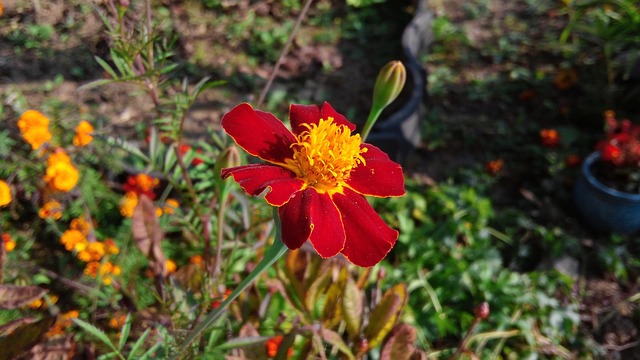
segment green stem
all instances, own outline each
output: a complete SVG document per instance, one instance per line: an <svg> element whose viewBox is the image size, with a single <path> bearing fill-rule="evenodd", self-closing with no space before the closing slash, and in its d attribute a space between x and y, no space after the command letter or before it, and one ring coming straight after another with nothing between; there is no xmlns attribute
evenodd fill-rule
<svg viewBox="0 0 640 360"><path fill-rule="evenodd" d="M232 302L247 288L265 271L279 259L284 255L287 249L286 245L281 241L281 226L276 208L274 208L274 217L276 233L273 245L266 253L263 259L256 267L233 291L220 305L220 306L207 315L205 319L197 325L185 340L180 346L177 352L171 359L179 359L193 341L219 318L226 309L228 305Z"/></svg>
<svg viewBox="0 0 640 360"><path fill-rule="evenodd" d="M362 142L366 142L365 141L374 125L380 116L384 108L378 108L372 107L369 114L368 118L361 133L361 136Z"/></svg>

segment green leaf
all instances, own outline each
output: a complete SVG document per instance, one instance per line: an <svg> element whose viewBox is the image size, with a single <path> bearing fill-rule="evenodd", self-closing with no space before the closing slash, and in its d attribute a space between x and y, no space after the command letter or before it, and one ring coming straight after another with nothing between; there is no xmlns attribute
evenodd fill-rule
<svg viewBox="0 0 640 360"><path fill-rule="evenodd" d="M119 353L115 346L104 332L93 325L80 319L74 318L73 317L72 321L77 325L83 329L84 331L93 336L107 346L113 351Z"/></svg>
<svg viewBox="0 0 640 360"><path fill-rule="evenodd" d="M332 276L331 271L323 271L321 276L315 279L309 287L306 292L305 297L305 305L308 311L313 312L320 294L328 286Z"/></svg>
<svg viewBox="0 0 640 360"><path fill-rule="evenodd" d="M120 336L118 345L118 349L121 350L123 349L130 333L131 327L131 314L129 313L126 318L123 326L120 332Z"/></svg>
<svg viewBox="0 0 640 360"><path fill-rule="evenodd" d="M221 304L218 308L209 313L205 319L197 325L194 329L179 347L172 359L178 359L181 355L189 346L201 333L212 325L215 321L226 309L229 304L233 301L261 275L265 271L270 267L281 257L285 254L288 249L281 239L281 226L277 212L277 208L274 208L273 213L275 224L276 233L274 243L266 253L263 259L254 269L234 290Z"/></svg>
<svg viewBox="0 0 640 360"><path fill-rule="evenodd" d="M346 323L346 329L352 339L356 338L360 335L360 331L363 309L363 294L361 289L359 289L355 281L349 277L345 285L341 305L343 316Z"/></svg>
<svg viewBox="0 0 640 360"><path fill-rule="evenodd" d="M339 334L333 331L324 328L320 330L320 334L323 340L336 348L350 359L354 359L355 358L349 347L346 345Z"/></svg>
<svg viewBox="0 0 640 360"><path fill-rule="evenodd" d="M266 342L270 337L264 336L248 336L246 337L241 337L232 339L226 342L215 347L216 350L224 350L241 348L245 347L249 347Z"/></svg>
<svg viewBox="0 0 640 360"><path fill-rule="evenodd" d="M136 359L136 355L139 350L144 344L145 341L149 334L150 334L151 330L150 328L147 328L135 343L132 347L129 353L128 360L132 360Z"/></svg>
<svg viewBox="0 0 640 360"><path fill-rule="evenodd" d="M402 283L394 286L385 292L382 299L372 311L369 317L369 323L365 330L365 336L369 343L370 348L377 347L392 328L398 316L404 305L407 295L406 285Z"/></svg>
<svg viewBox="0 0 640 360"><path fill-rule="evenodd" d="M111 66L104 60L97 56L93 57L103 69L110 75L112 79L117 80L118 76Z"/></svg>

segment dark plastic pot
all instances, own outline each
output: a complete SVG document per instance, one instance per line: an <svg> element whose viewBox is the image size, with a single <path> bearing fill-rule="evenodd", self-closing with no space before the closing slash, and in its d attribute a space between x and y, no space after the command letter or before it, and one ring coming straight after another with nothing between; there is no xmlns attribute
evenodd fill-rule
<svg viewBox="0 0 640 360"><path fill-rule="evenodd" d="M419 60L420 55L425 52L433 40L433 33L431 29L433 16L426 6L426 1L419 1L415 16L403 32L402 41L404 56L404 63L408 72L407 86L411 86L410 96L400 109L387 118L380 119L373 128L367 141L381 148L395 161L402 163L410 152L421 143L421 125L425 118L427 93L426 94L427 75Z"/></svg>
<svg viewBox="0 0 640 360"><path fill-rule="evenodd" d="M600 154L596 152L589 155L585 160L581 169L581 174L574 187L574 197L577 208L586 224L595 230L608 233L629 234L640 233L640 194L625 193L608 187L595 178L592 172L592 167L600 158Z"/></svg>

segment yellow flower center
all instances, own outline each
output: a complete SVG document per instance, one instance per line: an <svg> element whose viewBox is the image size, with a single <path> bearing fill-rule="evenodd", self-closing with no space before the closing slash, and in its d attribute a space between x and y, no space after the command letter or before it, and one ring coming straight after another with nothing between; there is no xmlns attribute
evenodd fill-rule
<svg viewBox="0 0 640 360"><path fill-rule="evenodd" d="M316 124L303 124L307 129L297 136L297 142L290 146L294 151L293 159L287 159L284 167L296 173L297 177L303 180L307 186L313 187L321 193L328 192L332 193L341 192L353 169L361 164L366 165L366 161L361 155L368 150L360 147L362 141L359 134L351 135L350 129L344 125L337 125L332 117L328 117L326 120L322 119Z"/></svg>

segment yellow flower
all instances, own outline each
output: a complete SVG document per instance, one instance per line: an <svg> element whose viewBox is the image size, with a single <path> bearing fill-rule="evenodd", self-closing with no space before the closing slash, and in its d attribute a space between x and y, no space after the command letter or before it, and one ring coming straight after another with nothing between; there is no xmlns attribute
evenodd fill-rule
<svg viewBox="0 0 640 360"><path fill-rule="evenodd" d="M60 239L60 243L64 245L67 251L73 251L71 250L81 251L85 249L87 245L87 240L85 236L78 230L72 229L65 231L62 235Z"/></svg>
<svg viewBox="0 0 640 360"><path fill-rule="evenodd" d="M60 219L62 215L62 210L63 210L62 206L58 201L54 200L50 200L44 204L42 208L39 210L38 214L40 218L45 219L50 218L56 220Z"/></svg>
<svg viewBox="0 0 640 360"><path fill-rule="evenodd" d="M1 180L0 181L0 207L3 207L9 204L12 200L11 190L9 186L5 181Z"/></svg>
<svg viewBox="0 0 640 360"><path fill-rule="evenodd" d="M164 213L169 214L174 214L176 209L178 209L179 205L179 203L177 200L173 199L167 199L165 202Z"/></svg>
<svg viewBox="0 0 640 360"><path fill-rule="evenodd" d="M15 248L16 247L16 243L10 235L11 234L6 233L2 233L1 240L2 238L2 244L4 244L5 251L8 253L8 252L12 252Z"/></svg>
<svg viewBox="0 0 640 360"><path fill-rule="evenodd" d="M122 216L127 217L132 217L134 209L137 205L138 201L137 193L130 191L125 194L125 197L121 200L120 205L120 212Z"/></svg>
<svg viewBox="0 0 640 360"><path fill-rule="evenodd" d="M77 184L79 177L79 172L74 166L69 163L62 162L58 162L46 168L46 174L44 179L52 189L59 191L66 192L70 191Z"/></svg>
<svg viewBox="0 0 640 360"><path fill-rule="evenodd" d="M18 126L21 132L21 134L24 140L31 145L33 150L39 149L42 145L51 139L51 135L48 128L49 124L49 119L41 113L35 110L28 110L22 114L18 122Z"/></svg>
<svg viewBox="0 0 640 360"><path fill-rule="evenodd" d="M75 130L76 130L76 134L73 139L73 145L80 147L88 145L92 141L93 137L91 134L94 130L93 126L89 122L82 120L78 125Z"/></svg>

